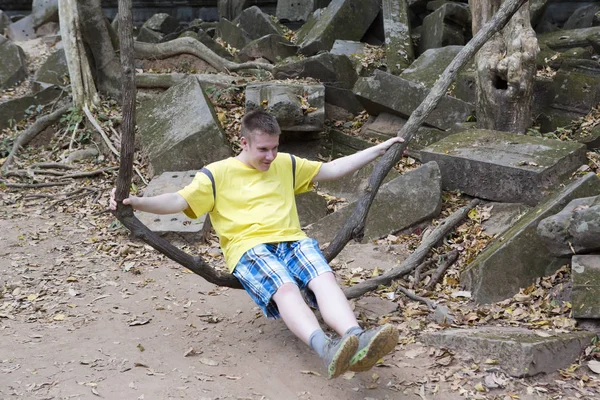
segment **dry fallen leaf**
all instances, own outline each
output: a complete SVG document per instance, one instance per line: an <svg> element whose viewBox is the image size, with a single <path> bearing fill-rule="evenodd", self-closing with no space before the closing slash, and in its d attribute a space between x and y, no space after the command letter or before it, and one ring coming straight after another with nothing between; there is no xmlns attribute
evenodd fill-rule
<svg viewBox="0 0 600 400"><path fill-rule="evenodd" d="M597 374L600 374L600 361L592 360L588 362L588 368L592 371Z"/></svg>

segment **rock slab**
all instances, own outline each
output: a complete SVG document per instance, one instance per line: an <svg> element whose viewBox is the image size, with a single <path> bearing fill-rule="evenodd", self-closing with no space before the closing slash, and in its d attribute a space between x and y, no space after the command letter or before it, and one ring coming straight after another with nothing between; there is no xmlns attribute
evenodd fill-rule
<svg viewBox="0 0 600 400"><path fill-rule="evenodd" d="M581 165L586 163L586 147L581 144L481 129L471 129L447 137L422 150L421 157L424 162L435 161L439 164L443 174L443 187L449 190L460 190L468 195L495 201L535 205L566 176L578 169Z"/></svg>
<svg viewBox="0 0 600 400"><path fill-rule="evenodd" d="M508 374L514 377L522 377L533 376L540 373L550 373L569 365L577 360L581 351L590 343L595 334L588 332L557 333L542 331L538 334L534 331L522 328L502 327L491 327L487 328L461 329L449 329L439 332L422 334L421 338L428 346L447 347L468 353L482 362L489 358L498 361L500 367Z"/></svg>

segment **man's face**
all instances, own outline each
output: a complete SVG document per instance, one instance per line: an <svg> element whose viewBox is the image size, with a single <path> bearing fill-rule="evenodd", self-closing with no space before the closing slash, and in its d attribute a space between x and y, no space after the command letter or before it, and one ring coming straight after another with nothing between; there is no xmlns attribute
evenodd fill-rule
<svg viewBox="0 0 600 400"><path fill-rule="evenodd" d="M267 171L270 167L271 162L276 158L279 144L279 135L272 135L261 133L253 134L250 139L243 137L240 140L243 149L247 154L247 160L251 167L261 171Z"/></svg>

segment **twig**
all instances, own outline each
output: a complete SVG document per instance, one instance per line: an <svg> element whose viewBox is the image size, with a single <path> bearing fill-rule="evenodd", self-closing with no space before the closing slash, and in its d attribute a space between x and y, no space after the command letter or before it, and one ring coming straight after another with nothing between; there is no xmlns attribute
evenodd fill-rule
<svg viewBox="0 0 600 400"><path fill-rule="evenodd" d="M459 253L458 250L454 249L446 255L443 264L439 265L435 273L433 274L431 279L425 287L424 290L431 290L441 278L445 272L458 258Z"/></svg>
<svg viewBox="0 0 600 400"><path fill-rule="evenodd" d="M7 187L18 188L38 188L43 187L62 186L70 184L70 182L55 182L45 183L31 184L11 183L4 181L0 181L0 185L3 185Z"/></svg>
<svg viewBox="0 0 600 400"><path fill-rule="evenodd" d="M119 168L115 167L109 167L107 168L103 168L103 169L86 172L80 172L66 175L62 176L61 180L62 179L73 178L78 178L95 176L107 172L113 171Z"/></svg>
<svg viewBox="0 0 600 400"><path fill-rule="evenodd" d="M26 170L15 170L7 171L5 174L6 177L14 176L19 177L26 177L33 178L36 173L40 175L44 175L63 176L67 173L64 172L51 170L38 170L28 169Z"/></svg>
<svg viewBox="0 0 600 400"><path fill-rule="evenodd" d="M407 289L401 286L398 286L396 290L401 292L411 299L417 301L421 302L427 305L430 310L434 310L436 308L436 304L434 303L430 300L424 297L419 296Z"/></svg>
<svg viewBox="0 0 600 400"><path fill-rule="evenodd" d="M84 187L69 193L65 198L55 200L42 210L42 211L46 211L52 208L59 203L63 202L67 200L76 198L81 197L86 195L86 193L80 193L85 191L97 193L97 190L90 188Z"/></svg>
<svg viewBox="0 0 600 400"><path fill-rule="evenodd" d="M69 144L68 150L71 151L72 149L75 138L76 132L77 132L77 128L78 124L76 124L78 123L74 124L72 133L71 138ZM67 130L68 132L68 127Z"/></svg>
<svg viewBox="0 0 600 400"><path fill-rule="evenodd" d="M427 269L436 262L435 258L433 258L420 264L415 270L414 279L412 283L412 288L416 288L420 282L421 278L421 273L425 270Z"/></svg>
<svg viewBox="0 0 600 400"><path fill-rule="evenodd" d="M148 183L145 178L144 178L139 170L136 166L133 166L134 171L135 171L145 185L148 185Z"/></svg>
<svg viewBox="0 0 600 400"><path fill-rule="evenodd" d="M11 151L0 170L0 175L6 173L20 149L27 144L41 132L49 126L56 122L64 113L66 113L71 106L70 104L64 106L52 113L39 118L28 128L17 137L12 147Z"/></svg>
<svg viewBox="0 0 600 400"><path fill-rule="evenodd" d="M465 217L471 209L480 203L480 199L474 199L466 206L461 208L441 222L439 224L430 235L426 237L415 251L397 267L392 269L377 277L369 279L351 287L345 289L344 292L348 299L356 298L369 291L375 289L380 285L389 285L392 281L401 277L413 271L423 260L427 255L431 248L435 245L454 229L457 224Z"/></svg>
<svg viewBox="0 0 600 400"><path fill-rule="evenodd" d="M31 165L30 168L49 168L68 169L75 169L76 167L67 164L47 162L48 163L36 163Z"/></svg>
<svg viewBox="0 0 600 400"><path fill-rule="evenodd" d="M83 109L86 115L92 124L100 134L103 139L113 154L114 154L118 157L119 157L119 153L114 146L95 118L87 106L88 105L83 105Z"/></svg>

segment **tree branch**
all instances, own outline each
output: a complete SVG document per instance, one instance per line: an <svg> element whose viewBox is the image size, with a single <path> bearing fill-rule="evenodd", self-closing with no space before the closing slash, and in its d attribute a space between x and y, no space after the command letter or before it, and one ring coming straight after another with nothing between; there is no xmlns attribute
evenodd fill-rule
<svg viewBox="0 0 600 400"><path fill-rule="evenodd" d="M411 272L424 260L431 248L435 245L454 229L457 224L467 215L469 211L477 205L481 201L478 199L473 199L468 205L463 207L448 217L439 224L430 235L425 238L414 252L398 266L377 277L371 278L351 287L345 289L344 292L348 299L359 297L365 293L375 289L380 285L388 285L393 281Z"/></svg>
<svg viewBox="0 0 600 400"><path fill-rule="evenodd" d="M360 238L364 230L365 220L375 196L385 177L393 166L398 162L411 139L428 115L433 111L457 75L460 68L466 64L483 44L503 27L509 21L511 17L527 0L506 0L491 20L485 24L461 51L445 70L429 93L427 97L411 115L409 119L398 134L406 140L402 143L396 143L391 147L375 166L364 193L358 202L354 211L324 252L325 258L330 261L337 256L351 238Z"/></svg>

